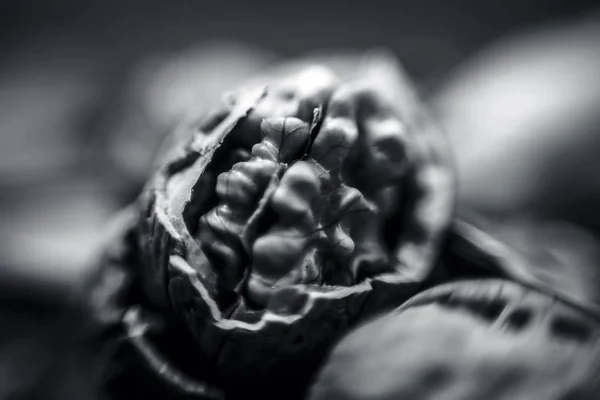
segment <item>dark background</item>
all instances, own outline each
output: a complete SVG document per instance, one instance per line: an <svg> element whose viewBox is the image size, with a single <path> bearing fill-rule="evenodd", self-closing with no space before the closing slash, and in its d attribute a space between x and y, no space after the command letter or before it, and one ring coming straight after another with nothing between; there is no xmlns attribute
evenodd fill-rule
<svg viewBox="0 0 600 400"><path fill-rule="evenodd" d="M111 61L111 67L124 67L145 53L178 49L202 40L217 38L230 38L256 44L286 56L294 56L318 48L364 48L384 46L394 49L412 72L424 77L446 71L465 57L507 32L547 21L573 17L584 14L598 3L590 0L567 1L535 0L529 1L505 0L479 1L475 0L371 1L200 1L84 1L68 0L42 1L3 1L0 22L4 58L31 49L44 42L50 46L58 46L80 54Z"/></svg>
<svg viewBox="0 0 600 400"><path fill-rule="evenodd" d="M118 210L134 198L143 181L144 161L129 169L109 153L119 135L140 134L120 120L129 118L129 88L141 61L151 56L166 58L195 45L222 39L239 42L250 49L265 49L261 59L280 59L298 56L314 50L363 49L383 47L393 50L426 92L432 90L466 59L495 41L521 30L535 30L540 25L585 17L598 10L598 1L489 0L365 1L157 1L7 0L0 2L0 298L0 325L11 327L0 331L0 399L15 398L85 398L74 385L69 395L59 393L70 382L78 380L76 373L56 368L65 353L66 343L56 344L63 333L53 319L90 261L106 221ZM143 148L144 136L135 136ZM125 159L136 162L135 153ZM260 68L260 62L249 68Z"/></svg>

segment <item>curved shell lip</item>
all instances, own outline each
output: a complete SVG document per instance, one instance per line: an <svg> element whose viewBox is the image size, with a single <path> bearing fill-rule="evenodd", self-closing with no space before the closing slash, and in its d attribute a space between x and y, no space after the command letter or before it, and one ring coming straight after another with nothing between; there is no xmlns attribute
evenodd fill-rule
<svg viewBox="0 0 600 400"><path fill-rule="evenodd" d="M173 211L166 206L170 203L165 197L169 180L189 163L193 164L202 156L212 153L220 146L236 124L247 115L262 97L266 94L267 86L261 86L252 91L248 90L242 98L240 102L225 120L219 124L218 132L208 137L192 135L188 143L181 149L182 153L170 154L169 160L164 163L163 171L157 174L151 188L156 198L156 203L164 206L154 208L158 219L173 238L177 240L185 240L186 244L193 241L184 225L183 221L179 221L182 217L180 210ZM202 163L200 173L202 173L206 163ZM190 129L187 124L181 129ZM176 220L168 216L177 216ZM187 195L191 194L189 189ZM190 199L186 198L184 202Z"/></svg>
<svg viewBox="0 0 600 400"><path fill-rule="evenodd" d="M284 315L278 314L267 308L261 318L258 322L252 323L226 318L215 301L210 295L200 280L195 270L183 259L177 256L172 256L170 260L170 265L181 273L185 274L194 288L209 308L211 321L214 325L224 330L233 330L240 329L248 331L259 331L265 328L266 325L290 325L301 319L313 309L318 301L328 299L336 299L371 292L372 286L366 281L350 287L332 286L330 290L325 291L319 290L310 290L311 285L297 285L286 288L287 291L292 292L299 297L304 295L308 295L308 299L303 305L301 310L291 315Z"/></svg>
<svg viewBox="0 0 600 400"><path fill-rule="evenodd" d="M444 135L439 126L426 126L427 131L422 135L416 132L413 139L417 141L421 159L432 163L436 172L442 171L441 180L444 187L440 189L434 186L434 195L428 195L426 207L420 211L431 211L432 207L436 210L433 222L435 228L431 237L426 237L423 242L414 242L410 236L399 261L399 266L392 272L377 275L352 286L295 285L285 289L285 294L299 300L304 299L304 303L294 313L277 313L269 305L258 322L251 323L227 318L204 286L200 274L183 258L171 250L169 261L167 276L171 276L173 270L188 277L195 290L208 306L211 322L223 330L238 329L258 331L268 324L291 325L315 308L320 300L337 299L370 293L375 285L395 286L419 284L431 271L434 261L437 257L455 208L455 193L450 187L455 184L450 151L433 138L441 136L440 140L445 141ZM207 136L194 134L179 152L172 153L162 169L155 177L150 188L154 193L156 218L175 241L193 247L197 246L187 229L179 211L172 209L167 192L170 178L181 170L182 165L199 163L198 171L203 171L207 162L201 159L210 159L211 154L220 146L236 124L247 115L268 91L268 85L263 84L258 87L246 87L242 92L241 99L224 121L220 123L215 132ZM420 107L412 103L416 94L404 72L395 61L390 65L391 58L384 54L384 58L380 60L375 59L376 68L398 68L400 84L407 90L407 98L399 99L409 123L422 123L421 119L430 120L428 115L423 116ZM405 261L412 257L416 262L408 269ZM186 197L190 196L190 190L182 190L178 195ZM425 182L431 186L438 182ZM191 187L192 183L184 183Z"/></svg>
<svg viewBox="0 0 600 400"><path fill-rule="evenodd" d="M496 278L489 278L469 279L469 281L487 281L498 280L511 281L528 288L555 298L588 315L596 320L600 320L600 306L590 303L576 294L562 290L540 280L530 273L529 262L522 256L507 245L484 231L464 220L456 219L450 228L449 234L460 241L460 246L467 250L468 255L460 254L458 256L471 262L475 261L478 268L499 273ZM426 300L433 293L443 293L452 289L465 282L468 278L439 285L416 295L403 304L400 308L407 308ZM457 247L449 249L456 252ZM432 298L438 296L434 294Z"/></svg>
<svg viewBox="0 0 600 400"><path fill-rule="evenodd" d="M177 391L187 395L198 396L208 399L220 400L224 398L224 392L220 388L214 387L189 376L170 363L160 352L148 337L148 332L151 328L151 323L143 318L141 314L141 308L135 306L127 309L122 319L127 334L126 339L133 347L138 355L144 360L146 366L154 376L163 383Z"/></svg>

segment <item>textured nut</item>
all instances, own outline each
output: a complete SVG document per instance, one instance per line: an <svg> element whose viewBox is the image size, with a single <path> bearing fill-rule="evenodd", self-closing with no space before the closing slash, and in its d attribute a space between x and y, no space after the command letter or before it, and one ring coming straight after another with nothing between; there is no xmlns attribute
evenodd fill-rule
<svg viewBox="0 0 600 400"><path fill-rule="evenodd" d="M408 81L395 75L402 74L400 67L387 57L367 58L353 76L340 79L323 67L309 68L261 86L248 86L234 93L192 133L176 136L190 139L179 143L149 182L139 201L142 210L136 236L139 247L138 266L141 286L154 307L180 320L194 339L216 382L231 382L237 388L259 394L276 389L267 387L273 379L302 388L329 346L350 325L373 313L406 300L429 276L439 253L440 241L450 221L453 208L454 179L446 152L444 137L419 104ZM187 292L184 299L178 292L183 286Z"/></svg>
<svg viewBox="0 0 600 400"><path fill-rule="evenodd" d="M311 390L310 399L423 399L442 398L450 400L524 398L536 400L556 398L591 399L600 395L600 385L596 377L600 367L597 361L599 353L600 324L588 316L553 298L507 281L485 280L448 284L422 293L397 310L364 325L345 337L333 351Z"/></svg>

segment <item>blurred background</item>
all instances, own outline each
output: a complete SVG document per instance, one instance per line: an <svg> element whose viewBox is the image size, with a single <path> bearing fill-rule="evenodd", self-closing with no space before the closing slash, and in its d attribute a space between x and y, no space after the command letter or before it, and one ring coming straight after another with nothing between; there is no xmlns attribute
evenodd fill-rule
<svg viewBox="0 0 600 400"><path fill-rule="evenodd" d="M97 253L104 226L113 214L136 197L147 175L151 157L164 135L187 116L198 114L223 91L281 61L312 54L340 65L351 63L363 49L386 48L396 53L444 124L453 143L460 180L460 210L475 211L503 221L530 219L557 220L586 232L586 257L595 257L600 216L595 207L600 200L600 163L595 159L600 149L600 5L593 1L510 0L334 1L177 1L173 2L147 1L3 0L0 4L0 274L1 317L11 328L0 331L0 382L15 382L0 385L0 398L46 398L51 390L38 397L32 392L33 382L44 382L59 389L71 376L65 371L47 375L64 348L47 345L62 331L46 328ZM12 378L17 364L28 367L27 382ZM54 398L85 398L72 392Z"/></svg>

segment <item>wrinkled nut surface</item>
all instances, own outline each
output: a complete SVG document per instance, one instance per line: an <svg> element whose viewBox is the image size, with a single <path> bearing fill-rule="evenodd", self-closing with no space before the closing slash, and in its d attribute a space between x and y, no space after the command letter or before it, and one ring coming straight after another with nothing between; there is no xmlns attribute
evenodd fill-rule
<svg viewBox="0 0 600 400"><path fill-rule="evenodd" d="M220 107L202 120L195 131L180 135L185 139L169 152L169 158L150 181L140 199L142 213L137 235L140 250L139 265L144 291L154 306L180 316L220 378L258 381L280 375L301 381L311 368L302 369L303 362L314 367L325 348L359 318L407 299L430 273L453 210L454 178L444 137L417 99L413 89L397 64L387 56L369 57L352 78L341 80L325 67L311 67L265 86L247 87L225 98Z"/></svg>
<svg viewBox="0 0 600 400"><path fill-rule="evenodd" d="M509 281L495 280L481 280L451 283L422 292L391 313L368 323L347 335L334 349L310 391L309 400L334 399L355 400L378 399L444 399L453 400L498 399L528 399L535 400L558 399L596 399L600 394L599 365L600 324L589 316L552 297Z"/></svg>

